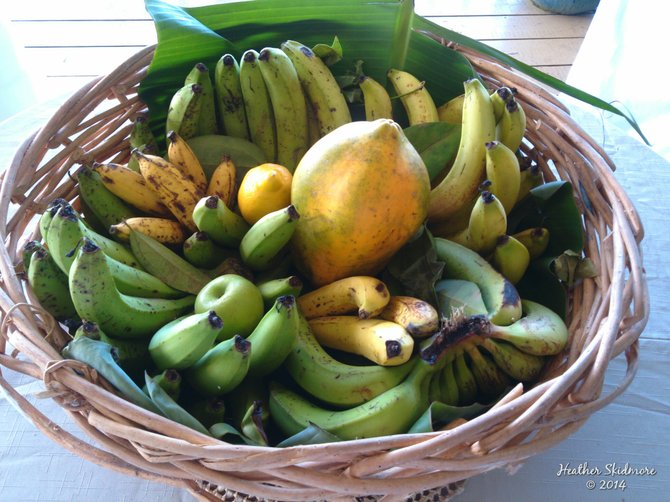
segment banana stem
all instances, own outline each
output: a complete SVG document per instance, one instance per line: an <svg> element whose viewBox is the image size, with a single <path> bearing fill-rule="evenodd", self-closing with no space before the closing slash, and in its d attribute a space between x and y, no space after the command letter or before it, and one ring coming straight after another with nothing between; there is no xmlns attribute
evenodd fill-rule
<svg viewBox="0 0 670 502"><path fill-rule="evenodd" d="M488 335L491 325L488 319L483 315L473 315L475 316L464 317L444 323L439 332L433 338L430 344L423 348L420 355L423 360L432 364L440 360L447 351L457 344L470 337L477 336Z"/></svg>

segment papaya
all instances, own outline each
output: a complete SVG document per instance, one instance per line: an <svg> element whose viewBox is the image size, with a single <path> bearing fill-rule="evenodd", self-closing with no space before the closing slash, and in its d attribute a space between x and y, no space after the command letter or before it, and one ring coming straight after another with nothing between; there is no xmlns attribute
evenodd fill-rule
<svg viewBox="0 0 670 502"><path fill-rule="evenodd" d="M391 119L380 119L373 121L357 121L342 125L316 142L301 159L294 173L291 189L291 201L300 215L291 243L295 266L317 287L342 278L357 275L374 275L382 270L390 259L418 230L426 218L430 187L429 177L423 160L404 134L401 127Z"/></svg>

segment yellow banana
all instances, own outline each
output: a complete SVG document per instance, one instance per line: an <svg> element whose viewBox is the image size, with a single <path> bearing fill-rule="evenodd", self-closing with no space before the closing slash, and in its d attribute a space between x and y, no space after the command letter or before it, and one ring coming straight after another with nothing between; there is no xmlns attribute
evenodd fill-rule
<svg viewBox="0 0 670 502"><path fill-rule="evenodd" d="M506 103L511 99L513 99L513 91L508 87L501 87L495 91L491 94L491 98L493 106L496 122L499 122L501 120Z"/></svg>
<svg viewBox="0 0 670 502"><path fill-rule="evenodd" d="M512 150L510 150L503 142L494 141L486 144L486 177L491 183L489 191L495 195L502 204L508 215L516 203L518 196L520 184L520 172L518 159Z"/></svg>
<svg viewBox="0 0 670 502"><path fill-rule="evenodd" d="M425 86L425 83L419 81L416 77L409 73L404 71L392 68L387 73L396 93L400 98L403 105L407 113L410 126L416 124L439 121L438 112L433 100Z"/></svg>
<svg viewBox="0 0 670 502"><path fill-rule="evenodd" d="M497 139L508 147L511 151L516 152L520 145L524 136L526 127L526 118L524 110L518 101L512 97L506 103L501 117L497 127Z"/></svg>
<svg viewBox="0 0 670 502"><path fill-rule="evenodd" d="M322 346L360 355L382 366L398 366L408 361L413 351L414 341L404 328L398 324L381 319L361 319L355 316L329 316L310 320L309 325L315 337Z"/></svg>
<svg viewBox="0 0 670 502"><path fill-rule="evenodd" d="M508 235L504 235L499 238L493 253L491 261L494 267L514 285L522 278L526 271L530 262L530 255L528 250L525 245L513 237Z"/></svg>
<svg viewBox="0 0 670 502"><path fill-rule="evenodd" d="M478 187L484 178L486 162L486 150L485 143L495 140L495 120L490 97L488 92L482 83L475 78L464 82L465 94L463 106L462 132L458 152L453 164L446 177L431 191L428 212L429 219L435 221L446 220L456 213L464 205L473 199L477 192Z"/></svg>
<svg viewBox="0 0 670 502"><path fill-rule="evenodd" d="M169 161L201 190L206 190L207 186L207 182L205 174L201 164L197 157L184 138L174 131L167 132L168 144L168 148L167 152Z"/></svg>
<svg viewBox="0 0 670 502"><path fill-rule="evenodd" d="M363 96L366 120L373 121L382 118L393 119L392 110L392 105L390 97L384 86L375 80L368 76L363 76L359 82L359 86Z"/></svg>
<svg viewBox="0 0 670 502"><path fill-rule="evenodd" d="M531 189L543 184L543 177L538 165L534 164L520 171L520 183L519 192L517 198L517 203L528 195Z"/></svg>
<svg viewBox="0 0 670 502"><path fill-rule="evenodd" d="M534 260L543 254L547 248L549 243L550 234L548 229L543 227L536 227L527 229L514 234L512 237L519 241L527 248L531 260Z"/></svg>
<svg viewBox="0 0 670 502"><path fill-rule="evenodd" d="M433 222L432 221L429 228L433 235L441 237L449 237L466 230L468 226L471 213L473 208L479 197L479 193L489 190L491 184L491 180L484 180L480 185L478 189L480 192L465 204L454 214L449 219Z"/></svg>
<svg viewBox="0 0 670 502"><path fill-rule="evenodd" d="M362 319L370 318L379 315L389 302L391 296L386 286L382 281L370 276L354 276L341 279L321 287L298 298L298 305L303 316L307 319L352 313L357 312L358 317Z"/></svg>
<svg viewBox="0 0 670 502"><path fill-rule="evenodd" d="M461 124L462 120L463 102L464 104L465 94L462 94L451 99L437 108L439 120L445 122L455 124Z"/></svg>
<svg viewBox="0 0 670 502"><path fill-rule="evenodd" d="M160 198L156 192L148 186L146 181L141 174L120 164L110 163L99 164L95 163L92 167L99 175L106 188L112 193L124 201L136 208L144 212L155 215L164 216L170 216L171 213L166 206L162 203Z"/></svg>
<svg viewBox="0 0 670 502"><path fill-rule="evenodd" d="M228 207L232 207L236 200L236 168L232 160L229 156L225 156L221 162L213 172L206 190L206 195L210 196L214 195L219 197Z"/></svg>
<svg viewBox="0 0 670 502"><path fill-rule="evenodd" d="M240 67L234 56L230 54L224 54L218 61L215 67L214 80L214 88L216 100L219 122L222 126L226 135L244 139L249 139L248 128L240 77Z"/></svg>
<svg viewBox="0 0 670 502"><path fill-rule="evenodd" d="M180 223L171 219L152 217L137 217L127 219L120 223L110 226L109 231L110 234L124 241L130 241L130 234L132 230L137 231L149 236L158 241L165 244L182 244L187 237Z"/></svg>
<svg viewBox="0 0 670 502"><path fill-rule="evenodd" d="M146 179L149 186L157 192L162 201L174 215L180 223L193 232L197 229L192 217L193 210L200 199L204 197L204 192L199 188L176 167L161 157L142 153L135 149L133 153L139 161L141 175Z"/></svg>
<svg viewBox="0 0 670 502"><path fill-rule="evenodd" d="M410 335L416 338L424 338L433 334L439 329L439 314L429 303L419 299L407 296L391 296L390 301L381 313L380 318L391 321L402 326Z"/></svg>
<svg viewBox="0 0 670 502"><path fill-rule="evenodd" d="M498 199L490 192L486 191L481 194L472 211L468 228L469 247L481 255L485 256L492 252L496 245L498 238L506 233L507 227L507 220L504 208Z"/></svg>

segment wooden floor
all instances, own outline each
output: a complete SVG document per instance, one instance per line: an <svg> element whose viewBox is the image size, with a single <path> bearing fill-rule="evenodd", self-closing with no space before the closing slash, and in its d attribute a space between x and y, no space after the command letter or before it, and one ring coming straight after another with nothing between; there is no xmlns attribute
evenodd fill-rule
<svg viewBox="0 0 670 502"><path fill-rule="evenodd" d="M23 0L8 4L9 30L15 42L17 55L30 79L36 100L43 100L71 93L95 76L108 72L141 48L156 41L153 25L141 0L102 0L96 1L70 0L63 2L48 0ZM591 21L593 15L565 16L551 14L536 7L528 0L415 0L416 12L442 25L484 42L561 79L565 79Z"/></svg>

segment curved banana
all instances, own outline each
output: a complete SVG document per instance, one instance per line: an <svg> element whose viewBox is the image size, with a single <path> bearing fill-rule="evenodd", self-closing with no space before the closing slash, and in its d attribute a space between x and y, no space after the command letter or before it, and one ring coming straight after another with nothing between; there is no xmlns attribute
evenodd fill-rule
<svg viewBox="0 0 670 502"><path fill-rule="evenodd" d="M454 374L454 381L455 381L459 396L459 406L467 406L477 401L477 393L478 395L477 383L473 374L466 362L464 353L462 351L455 355L455 358L453 362Z"/></svg>
<svg viewBox="0 0 670 502"><path fill-rule="evenodd" d="M296 306L295 297L291 295L277 297L273 305L262 318L247 339L252 344L252 352L248 373L256 377L261 377L271 373L279 367L294 348L300 321Z"/></svg>
<svg viewBox="0 0 670 502"><path fill-rule="evenodd" d="M496 269L511 282L515 284L520 281L527 269L530 262L530 255L527 248L519 241L513 237L508 235L504 235L499 238L492 255L491 262Z"/></svg>
<svg viewBox="0 0 670 502"><path fill-rule="evenodd" d="M465 94L461 94L449 100L437 108L439 120L443 122L454 124L462 124L463 106L465 98Z"/></svg>
<svg viewBox="0 0 670 502"><path fill-rule="evenodd" d="M229 207L233 207L236 201L236 168L232 160L229 156L225 156L213 172L206 189L206 196L217 196Z"/></svg>
<svg viewBox="0 0 670 502"><path fill-rule="evenodd" d="M171 99L168 109L166 120L166 132L171 131L176 131L179 135L185 139L189 139L198 135L201 111L203 106L203 87L198 84L186 84L175 92Z"/></svg>
<svg viewBox="0 0 670 502"><path fill-rule="evenodd" d="M308 47L297 41L287 40L279 46L287 54L293 65L307 97L315 111L320 131L320 136L324 136L341 125L351 122L351 115L346 101L337 82L328 66Z"/></svg>
<svg viewBox="0 0 670 502"><path fill-rule="evenodd" d="M520 145L525 134L526 124L526 118L525 113L520 103L512 97L506 103L502 115L498 124L496 136L498 140L507 146L511 151L516 152Z"/></svg>
<svg viewBox="0 0 670 502"><path fill-rule="evenodd" d="M69 289L75 307L80 317L97 323L101 329L111 336L122 338L134 338L148 336L192 307L195 299L192 295L179 299L159 299L130 297L119 292L116 286L105 257L101 249L85 237L84 243L79 249L69 274Z"/></svg>
<svg viewBox="0 0 670 502"><path fill-rule="evenodd" d="M277 135L274 114L269 94L258 63L259 52L251 49L244 52L240 66L240 75L241 87L251 141L260 147L267 159L271 161L277 157Z"/></svg>
<svg viewBox="0 0 670 502"><path fill-rule="evenodd" d="M422 123L433 122L439 121L438 112L433 100L425 86L425 82L420 82L416 77L409 73L398 69L393 68L387 71L387 76L391 82L405 109L407 114L410 126Z"/></svg>
<svg viewBox="0 0 670 502"><path fill-rule="evenodd" d="M512 382L509 376L505 373L493 362L489 356L481 353L477 346L468 343L465 347L465 351L470 361L470 369L477 384L478 397L485 402L489 402L497 398L510 386Z"/></svg>
<svg viewBox="0 0 670 502"><path fill-rule="evenodd" d="M310 394L321 401L339 407L355 406L368 401L399 384L408 374L414 366L413 360L399 366L387 367L376 365L362 366L345 364L335 359L327 353L315 338L306 320L300 315L299 328L294 348L285 360L283 365L297 384Z"/></svg>
<svg viewBox="0 0 670 502"><path fill-rule="evenodd" d="M190 147L187 141L183 138L175 131L172 130L167 132L168 145L167 152L169 162L175 167L200 190L204 192L208 187L206 176L201 164L198 158Z"/></svg>
<svg viewBox="0 0 670 502"><path fill-rule="evenodd" d="M500 122L507 102L514 97L513 91L508 87L504 86L499 88L491 94L491 99L493 107L496 123Z"/></svg>
<svg viewBox="0 0 670 502"><path fill-rule="evenodd" d="M227 253L222 249L216 246L205 232L196 232L183 241L183 254L185 259L194 266L201 268L209 269L218 265L226 259Z"/></svg>
<svg viewBox="0 0 670 502"><path fill-rule="evenodd" d="M162 388L169 397L176 402L180 398L182 378L180 373L175 369L169 368L151 377L154 383L155 384ZM145 385L144 391L149 394L148 390Z"/></svg>
<svg viewBox="0 0 670 502"><path fill-rule="evenodd" d="M197 129L197 135L217 134L218 130L216 112L215 99L213 86L208 67L202 62L196 64L187 76L184 82L185 85L194 84L198 84L201 88L202 100Z"/></svg>
<svg viewBox="0 0 670 502"><path fill-rule="evenodd" d="M500 340L496 340L489 338L484 338L481 342L481 346L489 353L496 365L512 378L518 381L525 382L530 382L536 380L539 376L545 364L546 359L541 356L528 354L518 349L511 344Z"/></svg>
<svg viewBox="0 0 670 502"><path fill-rule="evenodd" d="M548 246L550 237L550 233L548 229L543 227L536 227L534 228L530 228L516 233L512 236L523 244L528 249L530 261L539 257L544 253Z"/></svg>
<svg viewBox="0 0 670 502"><path fill-rule="evenodd" d="M225 54L218 61L215 68L214 84L219 120L226 135L245 139L249 139L247 121L243 96L242 93L240 75L240 68L238 63L234 56L230 54Z"/></svg>
<svg viewBox="0 0 670 502"><path fill-rule="evenodd" d="M30 286L41 306L57 320L61 321L77 317L77 312L70 296L67 276L59 269L46 248L41 247L34 252L31 257L27 275Z"/></svg>
<svg viewBox="0 0 670 502"><path fill-rule="evenodd" d="M401 325L381 319L361 319L356 316L329 316L312 319L309 323L312 332L319 343L326 347L362 356L375 363L384 366L396 366L407 362L411 356L414 346L414 340Z"/></svg>
<svg viewBox="0 0 670 502"><path fill-rule="evenodd" d="M133 154L138 160L142 176L146 179L149 186L157 193L164 204L172 213L179 222L191 231L197 231L192 215L194 209L199 200L204 196L204 192L188 178L177 168L168 161L159 156L144 154L134 149Z"/></svg>
<svg viewBox="0 0 670 502"><path fill-rule="evenodd" d="M490 192L484 190L481 194L472 210L467 230L467 246L481 255L485 256L492 252L496 245L498 238L506 233L507 227L507 219L504 207L498 199Z"/></svg>
<svg viewBox="0 0 670 502"><path fill-rule="evenodd" d="M455 375L455 360L453 360L446 362L444 369L439 373L441 394L441 402L453 406L458 406L460 401L460 394Z"/></svg>
<svg viewBox="0 0 670 502"><path fill-rule="evenodd" d="M482 83L477 79L472 79L464 82L465 94L463 106L462 131L458 152L453 164L445 178L431 191L428 212L429 218L436 221L445 220L453 216L464 205L473 199L477 192L479 184L484 180L486 161L486 149L485 144L495 139L496 124L490 97L488 92Z"/></svg>
<svg viewBox="0 0 670 502"><path fill-rule="evenodd" d="M520 350L529 354L541 356L558 354L566 347L569 336L568 330L562 318L550 309L538 303L527 300L522 300L523 312L524 316L517 321L507 326L501 326L494 323L489 327L489 333L492 338L500 339L510 343Z"/></svg>
<svg viewBox="0 0 670 502"><path fill-rule="evenodd" d="M45 242L46 242L49 227L54 217L58 212L62 204L70 205L64 198L57 198L50 202L43 213L40 217L38 225L40 230L40 234Z"/></svg>
<svg viewBox="0 0 670 502"><path fill-rule="evenodd" d="M307 320L319 317L356 313L360 319L366 319L379 315L389 303L391 296L385 284L377 278L369 276L354 276L335 281L299 297L298 304L302 314Z"/></svg>
<svg viewBox="0 0 670 502"><path fill-rule="evenodd" d="M445 277L451 279L460 279L474 282L479 288L488 312L489 320L493 323L501 326L510 324L520 319L522 315L522 303L518 293L513 284L498 272L483 258L477 253L461 245L442 238L435 238L435 248L439 260L445 262Z"/></svg>
<svg viewBox="0 0 670 502"><path fill-rule="evenodd" d="M201 395L207 397L219 397L237 387L247 375L253 351L252 343L238 335L220 342L210 349L185 371L184 375L190 386Z"/></svg>
<svg viewBox="0 0 670 502"><path fill-rule="evenodd" d="M279 297L289 295L296 297L298 297L303 287L303 282L298 276L292 275L291 276L259 282L256 284L263 298L266 309L271 308Z"/></svg>
<svg viewBox="0 0 670 502"><path fill-rule="evenodd" d="M110 226L109 233L114 236L123 241L129 241L131 231L137 231L149 236L162 243L167 244L181 245L186 240L186 235L181 224L174 220L165 218L153 217L137 217L130 218L118 224Z"/></svg>
<svg viewBox="0 0 670 502"><path fill-rule="evenodd" d="M392 106L391 98L383 85L368 76L363 76L359 82L359 87L362 93L364 104L366 120L371 121L383 118L393 119Z"/></svg>
<svg viewBox="0 0 670 502"><path fill-rule="evenodd" d="M260 271L269 269L275 264L281 253L286 247L294 232L299 215L293 204L267 214L253 224L243 237L239 246L240 255L244 264L252 270Z"/></svg>
<svg viewBox="0 0 670 502"><path fill-rule="evenodd" d="M193 210L193 219L199 231L207 233L214 242L225 247L230 247L237 248L250 227L248 223L239 215L231 210L218 196L209 196L203 198L198 201Z"/></svg>
<svg viewBox="0 0 670 502"><path fill-rule="evenodd" d="M302 431L310 424L314 424L344 440L349 440L405 433L429 406L429 392L430 376L440 368L420 360L403 382L367 402L347 410L335 411L322 408L276 382L270 382L270 415L283 434L290 436Z"/></svg>
<svg viewBox="0 0 670 502"><path fill-rule="evenodd" d="M32 257L32 255L40 249L46 249L44 245L38 240L33 240L26 242L22 248L22 261L24 270L27 274L30 264Z"/></svg>
<svg viewBox="0 0 670 502"><path fill-rule="evenodd" d="M419 338L425 338L435 333L439 328L439 313L427 302L413 297L398 295L390 296L389 302L381 313L379 314L381 318L393 322L402 326L412 337Z"/></svg>
<svg viewBox="0 0 670 502"><path fill-rule="evenodd" d="M523 199L529 194L530 190L542 184L544 180L538 164L534 164L529 167L520 171L520 185L517 199L517 203Z"/></svg>
<svg viewBox="0 0 670 502"><path fill-rule="evenodd" d="M223 320L213 311L191 314L176 319L164 325L154 333L149 342L148 349L156 368L160 371L170 368L179 370L189 368L201 358L212 347L223 326Z"/></svg>
<svg viewBox="0 0 670 502"><path fill-rule="evenodd" d="M130 207L119 198L108 190L102 180L100 175L88 167L84 166L77 173L77 179L80 198L84 201L101 223L107 228L111 225L118 223L128 218L139 216Z"/></svg>
<svg viewBox="0 0 670 502"><path fill-rule="evenodd" d="M486 143L486 178L490 180L491 184L488 190L498 198L504 207L506 214L509 214L516 203L518 197L520 185L520 171L518 159L512 150L511 150L502 143L497 141Z"/></svg>
<svg viewBox="0 0 670 502"><path fill-rule="evenodd" d="M154 135L149 125L148 116L141 114L134 119L132 128L129 137L129 144L132 149L143 147L149 153L158 154L159 150L158 144Z"/></svg>
<svg viewBox="0 0 670 502"><path fill-rule="evenodd" d="M299 161L308 149L309 138L306 103L298 75L290 59L281 49L267 47L261 50L257 59L272 105L276 125L277 143L277 154L275 161L293 172Z"/></svg>
<svg viewBox="0 0 670 502"><path fill-rule="evenodd" d="M226 421L226 414L227 408L226 403L223 398L218 397L214 397L198 399L192 402L185 403L185 409L202 424L207 428L209 428L216 424L221 423ZM239 430L239 427L233 424L233 426Z"/></svg>
<svg viewBox="0 0 670 502"><path fill-rule="evenodd" d="M143 212L159 216L171 216L171 213L163 203L157 193L147 185L147 182L141 174L121 164L109 163L95 163L92 167L95 172L99 173L101 179L109 191L127 203Z"/></svg>

